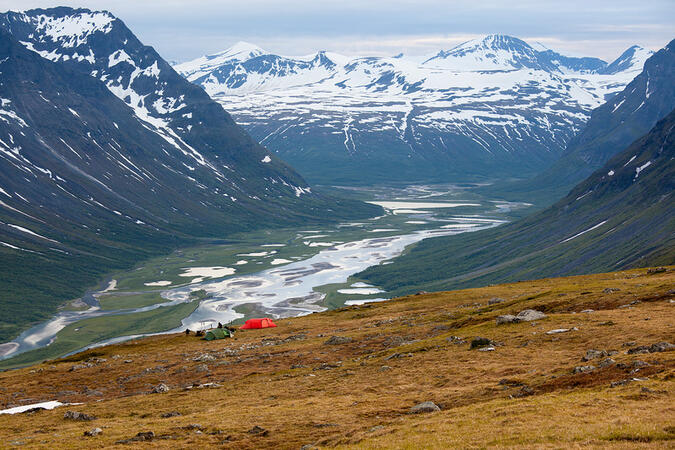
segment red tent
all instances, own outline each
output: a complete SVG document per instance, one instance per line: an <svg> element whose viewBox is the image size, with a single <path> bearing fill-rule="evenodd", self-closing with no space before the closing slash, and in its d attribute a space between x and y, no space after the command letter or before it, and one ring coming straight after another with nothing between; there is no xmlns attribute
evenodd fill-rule
<svg viewBox="0 0 675 450"><path fill-rule="evenodd" d="M241 329L260 329L264 328L277 327L277 325L269 318L256 318L254 319L250 319L246 321L244 325L239 328Z"/></svg>

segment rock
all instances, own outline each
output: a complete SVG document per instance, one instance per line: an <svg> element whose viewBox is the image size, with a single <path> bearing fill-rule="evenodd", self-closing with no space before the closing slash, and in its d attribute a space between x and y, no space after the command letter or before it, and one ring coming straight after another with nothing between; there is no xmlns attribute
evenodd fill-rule
<svg viewBox="0 0 675 450"><path fill-rule="evenodd" d="M640 368L649 366L650 365L646 362L641 360L636 360L631 363L631 367L636 368Z"/></svg>
<svg viewBox="0 0 675 450"><path fill-rule="evenodd" d="M627 354L645 354L650 352L650 347L645 345L641 346L638 346L631 348L627 351Z"/></svg>
<svg viewBox="0 0 675 450"><path fill-rule="evenodd" d="M599 368L603 368L608 367L615 364L617 362L611 358L606 358L599 362L598 365Z"/></svg>
<svg viewBox="0 0 675 450"><path fill-rule="evenodd" d="M467 342L461 337L457 336L451 336L447 338L446 337L446 341L451 343L454 344L463 344Z"/></svg>
<svg viewBox="0 0 675 450"><path fill-rule="evenodd" d="M662 342L651 345L649 348L650 353L658 352L662 352L671 351L675 349L675 345L672 344L667 342Z"/></svg>
<svg viewBox="0 0 675 450"><path fill-rule="evenodd" d="M84 436L88 436L91 437L96 436L102 433L103 431L102 429L97 427L90 430L84 432Z"/></svg>
<svg viewBox="0 0 675 450"><path fill-rule="evenodd" d="M623 347L632 347L636 345L636 342L634 341L630 341L622 344Z"/></svg>
<svg viewBox="0 0 675 450"><path fill-rule="evenodd" d="M542 312L530 309L526 309L518 313L516 316L520 321L531 321L543 319L548 316Z"/></svg>
<svg viewBox="0 0 675 450"><path fill-rule="evenodd" d="M442 410L436 404L430 401L425 401L414 406L410 409L410 413L415 413L413 414L422 413L427 413L436 412Z"/></svg>
<svg viewBox="0 0 675 450"><path fill-rule="evenodd" d="M217 359L213 356L208 354L202 354L192 359L193 361L200 362L207 362L216 360Z"/></svg>
<svg viewBox="0 0 675 450"><path fill-rule="evenodd" d="M493 346L489 346L487 347L483 347L478 349L478 351L484 352L495 351L495 348Z"/></svg>
<svg viewBox="0 0 675 450"><path fill-rule="evenodd" d="M492 305L504 302L505 300L501 298L496 297L488 300L488 305Z"/></svg>
<svg viewBox="0 0 675 450"><path fill-rule="evenodd" d="M629 383L633 381L630 379L623 379L625 380L621 380L610 383L610 388L612 388L628 384Z"/></svg>
<svg viewBox="0 0 675 450"><path fill-rule="evenodd" d="M196 366L195 371L201 373L210 371L209 370L209 368L207 364L200 364Z"/></svg>
<svg viewBox="0 0 675 450"><path fill-rule="evenodd" d="M651 268L647 270L647 273L650 274L655 274L668 272L666 267L657 267L655 268Z"/></svg>
<svg viewBox="0 0 675 450"><path fill-rule="evenodd" d="M383 425L378 425L369 429L369 432L375 432L381 430L385 428Z"/></svg>
<svg viewBox="0 0 675 450"><path fill-rule="evenodd" d="M481 337L476 337L471 341L471 345L470 348L472 349L490 346L494 345L494 342L487 338Z"/></svg>
<svg viewBox="0 0 675 450"><path fill-rule="evenodd" d="M42 407L34 407L27 410L23 411L23 414L28 414L28 415L41 411L47 410L46 408Z"/></svg>
<svg viewBox="0 0 675 450"><path fill-rule="evenodd" d="M589 349L586 353L582 359L584 361L588 361L599 358L604 357L608 355L606 351L603 350Z"/></svg>
<svg viewBox="0 0 675 450"><path fill-rule="evenodd" d="M162 383L161 383L151 389L151 393L165 393L169 391L170 389L166 384Z"/></svg>
<svg viewBox="0 0 675 450"><path fill-rule="evenodd" d="M150 441L154 439L155 435L156 434L152 431L149 431L145 432L141 432L137 433L137 435L130 439L128 440L131 441Z"/></svg>
<svg viewBox="0 0 675 450"><path fill-rule="evenodd" d="M627 354L641 354L648 353L663 352L675 350L675 345L667 342L661 342L650 345L652 346L643 345L631 348L627 351Z"/></svg>
<svg viewBox="0 0 675 450"><path fill-rule="evenodd" d="M386 365L382 365L380 368L380 371L385 371L390 370L393 368L391 367Z"/></svg>
<svg viewBox="0 0 675 450"><path fill-rule="evenodd" d="M534 389L529 386L526 385L521 387L521 388L517 393L513 395L513 397L520 398L528 396L534 395L535 392Z"/></svg>
<svg viewBox="0 0 675 450"><path fill-rule="evenodd" d="M340 364L336 363L333 364L329 363L321 363L320 365L313 369L314 370L331 370L333 369L338 368L341 366L341 362Z"/></svg>
<svg viewBox="0 0 675 450"><path fill-rule="evenodd" d="M94 416L79 412L73 411L67 411L64 415L64 419L74 420L81 421L91 421L96 419L96 417Z"/></svg>
<svg viewBox="0 0 675 450"><path fill-rule="evenodd" d="M200 424L188 424L190 425L183 426L182 429L189 430L200 430L200 431L204 429Z"/></svg>
<svg viewBox="0 0 675 450"><path fill-rule="evenodd" d="M586 309L579 312L583 313L592 313L595 311L592 309Z"/></svg>
<svg viewBox="0 0 675 450"><path fill-rule="evenodd" d="M298 364L294 364L289 368L294 369L298 369L307 368L307 366L306 365Z"/></svg>
<svg viewBox="0 0 675 450"><path fill-rule="evenodd" d="M596 367L591 365L587 365L585 366L578 366L574 368L573 373L576 374L583 373L587 373L592 371L596 369Z"/></svg>
<svg viewBox="0 0 675 450"><path fill-rule="evenodd" d="M313 450L318 448L312 444L305 444L299 449L302 450Z"/></svg>
<svg viewBox="0 0 675 450"><path fill-rule="evenodd" d="M551 330L546 332L547 335L551 335L556 334L579 330L575 327L574 328L568 329L557 329Z"/></svg>
<svg viewBox="0 0 675 450"><path fill-rule="evenodd" d="M514 315L507 314L509 315L501 315L496 317L496 325L500 325L512 323L517 323L521 321Z"/></svg>
<svg viewBox="0 0 675 450"><path fill-rule="evenodd" d="M480 337L476 337L471 340L471 349L478 348L492 346L496 343L487 338Z"/></svg>
<svg viewBox="0 0 675 450"><path fill-rule="evenodd" d="M353 341L353 339L349 337L337 336L331 336L328 340L324 342L324 345L339 345L349 343Z"/></svg>
<svg viewBox="0 0 675 450"><path fill-rule="evenodd" d="M615 292L617 292L621 290L618 288L605 288L603 291L603 293L608 294Z"/></svg>
<svg viewBox="0 0 675 450"><path fill-rule="evenodd" d="M173 411L169 412L163 413L159 416L162 418L167 418L179 416L183 415L180 412L176 411Z"/></svg>
<svg viewBox="0 0 675 450"><path fill-rule="evenodd" d="M248 435L249 434L260 436L267 436L269 433L269 431L257 425L256 425L247 431Z"/></svg>

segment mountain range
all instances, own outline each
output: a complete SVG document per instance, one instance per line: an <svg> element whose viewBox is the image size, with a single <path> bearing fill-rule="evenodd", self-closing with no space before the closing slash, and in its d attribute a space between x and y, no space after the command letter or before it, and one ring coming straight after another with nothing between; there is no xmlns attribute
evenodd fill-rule
<svg viewBox="0 0 675 450"><path fill-rule="evenodd" d="M24 324L49 317L60 303L77 297L108 272L199 239L223 238L229 233L265 226L277 226L369 216L380 211L376 206L324 196L313 191L300 175L254 140L229 115L200 88L183 79L150 47L143 45L124 24L109 13L61 7L0 14L0 264L0 288L3 292L0 304L0 341L15 335Z"/></svg>
<svg viewBox="0 0 675 450"><path fill-rule="evenodd" d="M622 90L642 69L644 62L653 52L638 46L629 47L616 61L609 63L596 58L566 56L538 44L529 44L515 37L490 35L427 56L349 57L327 52L300 57L285 57L269 53L251 44L239 43L223 52L176 65L175 69L192 82L201 86L218 101L257 139L296 168L311 181L324 183L421 182L480 179L502 177L526 177L539 172L556 161L576 133L583 129L591 111Z"/></svg>

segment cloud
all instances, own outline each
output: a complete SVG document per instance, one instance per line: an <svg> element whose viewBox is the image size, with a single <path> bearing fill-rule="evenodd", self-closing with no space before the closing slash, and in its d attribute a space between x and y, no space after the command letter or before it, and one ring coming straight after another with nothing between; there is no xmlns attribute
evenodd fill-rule
<svg viewBox="0 0 675 450"><path fill-rule="evenodd" d="M455 45L469 38L488 33L508 34L529 40L534 37L553 48L609 60L614 58L630 45L641 44L656 50L672 39L675 28L675 11L672 0L654 0L638 2L631 0L510 0L283 0L100 0L76 1L64 0L3 0L3 7L10 9L67 5L76 6L84 4L91 9L107 9L125 21L144 43L154 46L167 59L182 61L222 50L240 40L249 41L278 54L308 54L321 48L351 55L366 54L426 54Z"/></svg>

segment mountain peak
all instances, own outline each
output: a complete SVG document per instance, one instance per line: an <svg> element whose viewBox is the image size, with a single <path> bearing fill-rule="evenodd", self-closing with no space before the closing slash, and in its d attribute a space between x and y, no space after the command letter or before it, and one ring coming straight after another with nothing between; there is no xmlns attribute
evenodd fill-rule
<svg viewBox="0 0 675 450"><path fill-rule="evenodd" d="M107 33L111 31L113 23L117 18L107 11L93 11L85 8L56 7L45 9L33 9L18 13L8 13L20 16L23 22L32 23L37 31L53 42L58 42L67 47L74 48L86 43L90 35L99 32Z"/></svg>
<svg viewBox="0 0 675 450"><path fill-rule="evenodd" d="M603 73L608 74L615 74L619 72L641 72L645 62L654 52L639 45L633 45L627 49L614 61L603 70Z"/></svg>
<svg viewBox="0 0 675 450"><path fill-rule="evenodd" d="M266 51L254 44L247 42L243 41L239 41L224 51L217 55L227 55L233 58L236 57L236 59L243 60L258 56L267 53Z"/></svg>
<svg viewBox="0 0 675 450"><path fill-rule="evenodd" d="M500 70L519 69L525 67L537 67L537 59L535 50L525 42L520 39L508 35L490 34L460 44L448 50L442 50L435 56L422 63L443 68L463 71L480 70Z"/></svg>

